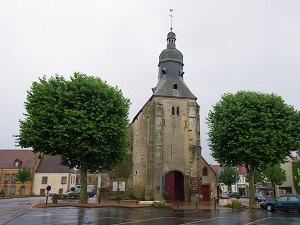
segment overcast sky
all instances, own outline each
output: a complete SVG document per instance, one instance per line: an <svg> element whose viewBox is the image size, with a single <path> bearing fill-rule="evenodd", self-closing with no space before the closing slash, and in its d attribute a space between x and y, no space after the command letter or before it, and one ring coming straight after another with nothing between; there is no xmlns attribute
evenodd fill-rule
<svg viewBox="0 0 300 225"><path fill-rule="evenodd" d="M30 89L32 82L45 75L49 78L57 73L68 78L76 71L99 77L114 86L118 86L123 92L124 96L131 100L130 121L152 95L151 88L156 86L158 73L158 58L161 51L166 48L166 36L170 29L169 9L173 9L173 29L177 37L176 46L184 54L184 80L200 104L202 154L209 163L215 163L210 154L206 139L208 130L205 122L208 112L224 93L234 93L240 90L250 90L278 94L288 103L300 111L300 0L293 0L228 0L224 1L202 0L161 1L157 0L118 0L101 1L97 0L35 0L19 1L11 0L0 2L0 74L1 78L0 89L0 149L16 149L14 136L19 133L19 119L23 118L26 91Z"/></svg>

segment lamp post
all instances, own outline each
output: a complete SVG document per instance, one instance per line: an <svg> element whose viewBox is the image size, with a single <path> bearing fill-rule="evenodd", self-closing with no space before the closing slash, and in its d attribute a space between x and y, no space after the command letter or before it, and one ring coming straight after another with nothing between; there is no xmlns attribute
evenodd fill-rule
<svg viewBox="0 0 300 225"><path fill-rule="evenodd" d="M238 194L238 167L235 168L236 176L236 191Z"/></svg>

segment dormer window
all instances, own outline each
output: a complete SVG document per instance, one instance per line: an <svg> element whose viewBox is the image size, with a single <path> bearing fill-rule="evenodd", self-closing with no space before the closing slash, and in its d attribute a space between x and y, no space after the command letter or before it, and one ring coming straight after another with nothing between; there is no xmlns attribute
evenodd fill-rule
<svg viewBox="0 0 300 225"><path fill-rule="evenodd" d="M21 161L18 159L17 158L14 162L14 167L21 167L22 161Z"/></svg>
<svg viewBox="0 0 300 225"><path fill-rule="evenodd" d="M173 89L177 89L177 84L174 84L173 87Z"/></svg>

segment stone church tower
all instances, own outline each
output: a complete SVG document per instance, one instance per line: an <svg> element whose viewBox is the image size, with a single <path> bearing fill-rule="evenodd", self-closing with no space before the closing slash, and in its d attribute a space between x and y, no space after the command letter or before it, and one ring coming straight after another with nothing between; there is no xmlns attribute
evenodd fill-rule
<svg viewBox="0 0 300 225"><path fill-rule="evenodd" d="M145 187L145 199L149 199L160 200L161 194L160 188L162 184L163 191L168 193L167 200L179 200L184 201L195 200L202 197L202 162L200 142L200 123L199 106L196 101L197 98L193 95L184 81L183 62L183 54L175 46L176 36L172 29L167 36L167 48L161 52L159 59L158 82L155 88L152 89L153 94L143 107L134 118L130 126L131 148L129 153L131 160L131 173L127 181L128 185Z"/></svg>

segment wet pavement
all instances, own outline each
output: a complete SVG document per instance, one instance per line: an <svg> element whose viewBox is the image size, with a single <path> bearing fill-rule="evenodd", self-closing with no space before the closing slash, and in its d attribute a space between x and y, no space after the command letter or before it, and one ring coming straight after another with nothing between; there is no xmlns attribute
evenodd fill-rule
<svg viewBox="0 0 300 225"><path fill-rule="evenodd" d="M31 208L35 204L45 202L45 197L38 198L10 199L0 199L0 224L11 225L20 224L29 225L42 224L46 225L51 224L95 224L108 225L112 224L119 225L133 224L140 225L165 224L163 225L184 224L206 224L238 225L243 224L247 225L254 224L258 225L267 224L277 225L282 224L300 224L300 214L294 212L286 213L278 211L271 213L261 209L247 209L235 210L223 207L218 207L214 208L214 204L209 202L205 204L195 205L195 203L173 203L173 209L167 209L148 207L137 207L133 205L115 202L102 202L100 207L95 208L75 207L71 206L57 207ZM96 198L90 198L89 203L96 203ZM115 204L113 207L108 204Z"/></svg>
<svg viewBox="0 0 300 225"><path fill-rule="evenodd" d="M83 224L120 225L130 224L143 225L161 224L165 225L182 224L195 224L216 225L214 224L227 225L243 224L247 225L254 224L260 225L265 224L271 224L275 225L284 224L289 224L293 225L300 224L300 218L298 213L270 213L264 210L256 209L248 209L238 210L222 209L214 211L210 209L189 210L160 209L151 207L147 208L120 208L112 207L92 208L70 207L50 207L46 208L31 208L21 215L4 224L6 225L25 224L37 225L58 224L74 224L79 225Z"/></svg>

